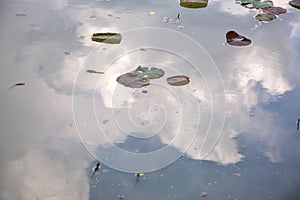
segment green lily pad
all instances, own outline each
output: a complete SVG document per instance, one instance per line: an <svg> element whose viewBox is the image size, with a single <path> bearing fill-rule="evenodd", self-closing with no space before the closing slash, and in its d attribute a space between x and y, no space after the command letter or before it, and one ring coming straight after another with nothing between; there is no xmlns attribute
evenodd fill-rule
<svg viewBox="0 0 300 200"><path fill-rule="evenodd" d="M166 81L167 81L168 84L174 86L178 86L185 85L190 83L189 77L184 75L177 75L179 76L174 76L168 77Z"/></svg>
<svg viewBox="0 0 300 200"><path fill-rule="evenodd" d="M281 7L275 7L271 6L273 7L264 8L263 11L265 13L272 13L270 14L278 15L283 14L287 12L287 10Z"/></svg>
<svg viewBox="0 0 300 200"><path fill-rule="evenodd" d="M134 72L140 77L142 77L140 78L146 77L150 79L157 79L163 76L164 76L165 72L161 69L154 67L151 68L138 66L136 70L132 71Z"/></svg>
<svg viewBox="0 0 300 200"><path fill-rule="evenodd" d="M125 86L126 87L135 88L139 88L150 85L150 82L148 78L146 77L142 77L144 78L139 77L136 73L132 72L128 72L128 73L123 74L119 76L116 80L119 83Z"/></svg>
<svg viewBox="0 0 300 200"><path fill-rule="evenodd" d="M92 36L92 41L105 43L112 44L119 44L121 41L121 34L119 33L94 33Z"/></svg>
<svg viewBox="0 0 300 200"><path fill-rule="evenodd" d="M289 1L289 5L291 5L291 6L296 8L299 9L300 9L300 0L291 0L293 1Z"/></svg>
<svg viewBox="0 0 300 200"><path fill-rule="evenodd" d="M208 2L208 0L180 0L180 6L187 8L202 8L207 6Z"/></svg>
<svg viewBox="0 0 300 200"><path fill-rule="evenodd" d="M271 13L262 13L264 14L260 14L256 15L256 16L255 18L260 21L265 22L269 22L277 18L276 15L275 15Z"/></svg>
<svg viewBox="0 0 300 200"><path fill-rule="evenodd" d="M257 1L256 3L256 1L252 3L252 7L250 8L261 9L273 6L273 2L271 1L266 1L260 2L262 1Z"/></svg>
<svg viewBox="0 0 300 200"><path fill-rule="evenodd" d="M253 0L236 0L236 3L238 3L247 8L254 9L261 9L273 6L273 2L268 0L269 1Z"/></svg>

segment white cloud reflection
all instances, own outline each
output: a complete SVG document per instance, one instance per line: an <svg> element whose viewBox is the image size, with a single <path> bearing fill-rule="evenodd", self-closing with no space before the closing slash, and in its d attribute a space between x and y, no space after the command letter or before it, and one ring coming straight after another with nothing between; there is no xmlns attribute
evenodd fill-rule
<svg viewBox="0 0 300 200"><path fill-rule="evenodd" d="M25 59L21 73L15 76L16 80L26 77L32 88L26 92L35 94L34 101L29 97L23 101L28 102L24 108L17 106L18 110L11 112L8 103L21 103L4 98L2 113L11 113L10 117L21 122L19 127L8 126L8 120L2 120L2 130L7 132L8 136L0 139L1 146L9 150L7 154L1 153L1 180L5 180L1 185L1 199L32 199L36 198L45 199L88 199L89 186L85 171L87 164L86 152L73 147L80 144L74 129L68 130L65 125L72 121L71 99L72 86L80 67L85 61L87 52L98 45L90 41L91 34L95 32L108 31L122 32L132 28L147 26L168 26L160 22L159 10L146 23L144 11L129 14L98 8L85 8L79 6L75 8L68 8L70 12L62 12L75 24L82 23L75 28L76 38L85 37L80 40L83 47L74 50L70 56L58 56L56 50L63 54L65 47L53 44L57 38L43 38L30 44L22 44L17 40L5 57L2 65L13 66L15 61L7 61L6 58L13 58L15 54L14 45L24 45L22 49L31 51L34 56ZM230 49L226 46L222 46L216 54L229 54L221 67L226 88L227 118L221 137L213 150L205 159L227 164L239 162L243 157L238 151L238 147L235 138L240 133L250 129L256 137L269 138L271 128L277 123L273 121L257 121L254 131L251 127L251 109L259 104L286 92L292 90L292 86L284 75L284 71L293 59L291 43L286 43L286 33L281 35L276 27L269 26L266 30L277 35L269 40L276 39L277 44L275 49L257 43L264 39L258 38L251 47L240 49ZM110 139L114 142L124 142L127 138L112 120L105 121L111 116L111 108L115 106L120 113L118 117L122 118L122 110L118 110L124 107L131 111L137 122L152 123L151 130L156 131L161 122L152 119L164 117L163 113L170 113L174 107L178 107L176 99L170 94L163 97L158 95L153 98L139 101L141 93L133 93L128 89L122 90L123 94L113 104L111 100L114 94L112 89L119 87L114 80L121 73L128 69L111 67L106 73L104 88L100 88L101 97L97 100L105 109L100 111L99 120L105 133L110 133ZM195 88L201 88L196 91L177 89L179 99L188 105L198 101L202 116L209 116L210 102L209 96L202 82L192 81L191 85ZM192 135L193 126L198 125L204 131L210 119L205 117L199 123L194 119L186 126L186 130L176 138L172 145L182 152L187 148L181 144ZM173 114L168 116L168 122L160 136L162 142L169 143L180 123L180 118ZM227 1L219 1L222 11L229 12L239 17L232 20L239 25L241 17L249 13L247 9ZM272 138L267 145L264 154L269 157L271 161L278 162L282 159L280 146L277 138ZM90 93L96 89L98 77L90 74L86 74L89 80L80 85L83 96L77 96L84 102ZM198 152L203 140L203 135L198 134L190 148L186 151L187 155L194 159L204 159ZM67 9L68 1L54 1L52 6L47 4L41 6L52 10ZM41 61L45 61L47 71L40 74L42 78L31 75L24 69L28 69L36 72L36 67L41 65ZM93 130L96 138L98 127L97 123L88 115L82 123L95 123L85 129ZM35 18L34 24L47 24L49 20L45 14ZM292 25L291 36L299 36L299 26L295 21ZM195 23L199 25L198 18L185 23L186 30L191 30ZM125 57L119 61L126 66L130 66L134 62ZM162 111L154 106L164 99L164 105L167 109ZM195 108L191 106L185 106L186 111L193 115ZM32 138L38 141L36 147L25 138ZM210 27L209 21L202 20L201 27ZM266 98L262 99L260 85L265 91ZM231 25L227 23L217 25L227 29ZM9 36L2 35L0 40L9 41ZM286 5L286 1L275 1L277 5ZM107 51L112 51L115 47L104 45ZM148 105L153 106L144 112L139 111ZM55 28L56 36L61 31L59 26ZM5 35L18 31L8 29ZM91 109L88 105L79 108L83 110ZM89 19L91 15L97 15L96 20ZM48 27L44 26L45 32L52 30ZM135 127L131 124L125 128L132 129ZM96 144L100 144L105 141L99 139ZM281 52L283 46L289 51ZM99 66L88 65L97 70ZM95 144L93 136L89 143ZM5 69L12 74L16 74L10 69ZM163 14L173 15L164 10ZM46 8L40 12L48 13ZM214 18L218 17L216 13L212 13ZM222 109L216 108L221 115ZM19 96L10 96L18 100ZM33 22L27 21L28 27ZM59 144L60 137L64 142ZM121 16L121 20L113 17ZM13 141L15 145L8 147ZM200 34L198 29L195 35ZM217 37L212 32L212 37ZM47 51L39 51L40 48ZM90 115L94 114L92 109ZM34 124L35 128L30 128Z"/></svg>

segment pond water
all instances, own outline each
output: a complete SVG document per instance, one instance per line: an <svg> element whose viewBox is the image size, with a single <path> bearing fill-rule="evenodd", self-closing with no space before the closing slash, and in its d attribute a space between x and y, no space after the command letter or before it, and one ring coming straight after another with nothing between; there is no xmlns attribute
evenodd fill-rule
<svg viewBox="0 0 300 200"><path fill-rule="evenodd" d="M177 0L154 1L122 0L58 0L48 1L26 0L5 0L0 2L1 29L0 118L0 199L73 199L254 199L300 199L300 134L296 122L300 115L300 10L289 6L287 1L273 0L274 5L287 9L287 13L268 23L260 23L254 18L258 11L245 8L233 0L221 1L209 1L207 8L193 9L180 7ZM142 88L127 88L115 81L121 74L134 71L139 65L164 69L164 77L150 80L150 85ZM92 34L103 32L122 33L121 44L98 43L91 40ZM230 29L252 40L252 44L245 47L236 47L226 44L226 34ZM166 83L167 76L187 75L191 83L181 86L172 86ZM99 159L101 168L93 174L93 170ZM135 175L136 171L145 174L138 179ZM86 69L104 73L88 73ZM202 192L206 192L207 196L200 197Z"/></svg>

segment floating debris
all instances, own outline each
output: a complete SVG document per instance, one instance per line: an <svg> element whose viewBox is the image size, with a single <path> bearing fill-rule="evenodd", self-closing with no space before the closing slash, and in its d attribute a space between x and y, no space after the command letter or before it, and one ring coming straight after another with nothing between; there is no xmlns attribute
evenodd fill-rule
<svg viewBox="0 0 300 200"><path fill-rule="evenodd" d="M148 93L148 91L146 90L142 90L142 93Z"/></svg>
<svg viewBox="0 0 300 200"><path fill-rule="evenodd" d="M98 161L96 165L93 169L93 173L91 177L91 179L100 168L100 161Z"/></svg>
<svg viewBox="0 0 300 200"><path fill-rule="evenodd" d="M234 31L230 31L226 33L226 39L228 44L234 46L247 46L251 44L251 40L245 37L240 35Z"/></svg>
<svg viewBox="0 0 300 200"><path fill-rule="evenodd" d="M140 77L134 72L129 72L119 76L116 80L119 83L125 86L126 87L135 88L139 88L150 85L150 83L149 78L145 77Z"/></svg>
<svg viewBox="0 0 300 200"><path fill-rule="evenodd" d="M268 8L264 8L263 11L265 13L271 13L275 15L278 15L283 14L287 12L287 10L281 7L266 7Z"/></svg>
<svg viewBox="0 0 300 200"><path fill-rule="evenodd" d="M185 85L190 83L189 77L184 75L177 75L179 76L174 76L168 77L166 81L167 81L168 84L174 86L178 86Z"/></svg>
<svg viewBox="0 0 300 200"><path fill-rule="evenodd" d="M64 54L67 55L71 55L72 53L73 52L65 51Z"/></svg>
<svg viewBox="0 0 300 200"><path fill-rule="evenodd" d="M133 72L137 74L140 78L146 77L150 79L157 79L163 76L164 76L165 72L161 69L154 67L151 68L147 67L138 66Z"/></svg>
<svg viewBox="0 0 300 200"><path fill-rule="evenodd" d="M139 181L139 178L145 174L138 172L136 174L135 172L136 181Z"/></svg>
<svg viewBox="0 0 300 200"><path fill-rule="evenodd" d="M201 198L205 198L207 196L207 192L202 192L200 195Z"/></svg>
<svg viewBox="0 0 300 200"><path fill-rule="evenodd" d="M179 21L180 17L180 13L177 14L177 18Z"/></svg>
<svg viewBox="0 0 300 200"><path fill-rule="evenodd" d="M96 19L97 18L96 15L92 15L91 14L90 19Z"/></svg>
<svg viewBox="0 0 300 200"><path fill-rule="evenodd" d="M150 17L151 15L155 15L155 12L151 11L149 13Z"/></svg>
<svg viewBox="0 0 300 200"><path fill-rule="evenodd" d="M15 16L19 17L23 17L27 15L24 13L16 13Z"/></svg>
<svg viewBox="0 0 300 200"><path fill-rule="evenodd" d="M179 23L179 19L177 18L173 19L175 18L168 17L164 17L160 19L161 22L168 23Z"/></svg>
<svg viewBox="0 0 300 200"><path fill-rule="evenodd" d="M299 129L300 123L300 119L299 117L296 123L297 125L297 132Z"/></svg>
<svg viewBox="0 0 300 200"><path fill-rule="evenodd" d="M207 7L208 1L209 0L180 0L180 6L187 8L202 8Z"/></svg>
<svg viewBox="0 0 300 200"><path fill-rule="evenodd" d="M18 83L17 83L13 85L10 87L8 88L10 89L15 88L13 87L22 86L26 84L22 82Z"/></svg>
<svg viewBox="0 0 300 200"><path fill-rule="evenodd" d="M94 70L86 70L86 72L90 73L103 74L105 73L103 72L102 72Z"/></svg>
<svg viewBox="0 0 300 200"><path fill-rule="evenodd" d="M271 13L261 13L263 14L259 14L254 17L259 21L266 23L267 23L276 19L277 18L276 15L275 15Z"/></svg>
<svg viewBox="0 0 300 200"><path fill-rule="evenodd" d="M94 33L92 36L92 41L105 43L112 44L119 44L121 41L121 34L119 33Z"/></svg>
<svg viewBox="0 0 300 200"><path fill-rule="evenodd" d="M124 200L125 199L124 195L118 195L118 200Z"/></svg>
<svg viewBox="0 0 300 200"><path fill-rule="evenodd" d="M300 0L291 0L293 1L289 1L289 5L290 5L295 8L300 9Z"/></svg>

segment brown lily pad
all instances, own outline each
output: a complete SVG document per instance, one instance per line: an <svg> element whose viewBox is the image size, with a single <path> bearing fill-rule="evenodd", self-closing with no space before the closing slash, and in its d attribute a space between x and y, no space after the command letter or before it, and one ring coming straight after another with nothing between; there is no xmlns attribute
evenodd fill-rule
<svg viewBox="0 0 300 200"><path fill-rule="evenodd" d="M270 14L278 15L283 14L287 12L287 10L281 7L266 7L268 8L264 8L263 11L265 13L272 13Z"/></svg>
<svg viewBox="0 0 300 200"><path fill-rule="evenodd" d="M150 85L150 83L149 78L145 77L139 77L136 73L132 72L128 72L128 73L123 74L119 76L116 80L119 83L125 86L126 87L135 88L139 88Z"/></svg>
<svg viewBox="0 0 300 200"><path fill-rule="evenodd" d="M184 75L179 75L177 76L172 76L167 78L167 83L170 85L174 86L178 86L185 85L190 83L189 77Z"/></svg>
<svg viewBox="0 0 300 200"><path fill-rule="evenodd" d="M289 5L290 5L295 8L300 9L300 0L291 0L293 1L289 1Z"/></svg>
<svg viewBox="0 0 300 200"><path fill-rule="evenodd" d="M228 31L226 34L226 39L228 44L234 46L247 46L251 44L252 43L251 40L241 35L240 35L234 31Z"/></svg>

